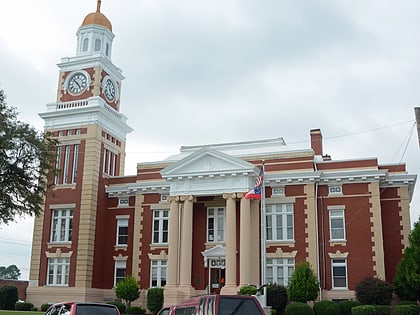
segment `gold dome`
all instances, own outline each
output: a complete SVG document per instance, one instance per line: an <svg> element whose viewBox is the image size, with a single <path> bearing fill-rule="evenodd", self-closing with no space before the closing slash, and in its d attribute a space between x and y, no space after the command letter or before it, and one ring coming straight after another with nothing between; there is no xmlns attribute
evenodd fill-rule
<svg viewBox="0 0 420 315"><path fill-rule="evenodd" d="M93 24L103 26L107 28L112 32L112 25L111 23L105 15L100 12L101 0L97 0L97 8L96 12L91 13L86 16L83 21L81 26L84 26Z"/></svg>

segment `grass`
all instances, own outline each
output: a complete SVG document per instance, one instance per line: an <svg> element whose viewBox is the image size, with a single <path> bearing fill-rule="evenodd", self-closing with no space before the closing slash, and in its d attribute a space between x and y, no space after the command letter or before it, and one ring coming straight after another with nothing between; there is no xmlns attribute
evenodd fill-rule
<svg viewBox="0 0 420 315"><path fill-rule="evenodd" d="M38 311L37 312L33 311L14 311L4 310L0 310L0 315L42 315L46 312L42 312Z"/></svg>

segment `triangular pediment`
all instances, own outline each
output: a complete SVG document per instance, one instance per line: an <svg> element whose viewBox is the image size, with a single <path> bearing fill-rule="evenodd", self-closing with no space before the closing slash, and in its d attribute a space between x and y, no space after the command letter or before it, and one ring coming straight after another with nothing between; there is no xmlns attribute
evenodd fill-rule
<svg viewBox="0 0 420 315"><path fill-rule="evenodd" d="M216 150L208 148L203 148L180 160L161 171L162 177L166 178L170 177L172 178L194 176L223 175L221 174L239 174L243 175L255 173L256 166L237 157L231 156Z"/></svg>
<svg viewBox="0 0 420 315"><path fill-rule="evenodd" d="M221 245L217 245L213 247L202 252L202 256L203 255L205 259L224 258L226 254L226 248Z"/></svg>

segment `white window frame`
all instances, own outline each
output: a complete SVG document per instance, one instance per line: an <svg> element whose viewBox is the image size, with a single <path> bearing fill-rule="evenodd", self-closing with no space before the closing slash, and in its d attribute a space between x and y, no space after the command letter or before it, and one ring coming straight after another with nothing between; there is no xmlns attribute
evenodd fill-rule
<svg viewBox="0 0 420 315"><path fill-rule="evenodd" d="M74 144L73 160L72 177L72 182L73 184L76 183L77 177L78 159L79 150L79 146L77 143L75 146Z"/></svg>
<svg viewBox="0 0 420 315"><path fill-rule="evenodd" d="M63 170L63 184L67 184L68 183L69 171L70 155L70 151L71 147L69 146L65 146L65 154Z"/></svg>
<svg viewBox="0 0 420 315"><path fill-rule="evenodd" d="M208 243L215 243L224 242L226 237L226 211L225 207L208 207L207 210L207 231L206 235ZM212 229L210 229L210 224L214 225Z"/></svg>
<svg viewBox="0 0 420 315"><path fill-rule="evenodd" d="M129 198L127 197L120 197L118 200L118 207L129 207Z"/></svg>
<svg viewBox="0 0 420 315"><path fill-rule="evenodd" d="M52 209L51 220L51 226L50 243L66 243L72 241L72 227L73 215L74 209Z"/></svg>
<svg viewBox="0 0 420 315"><path fill-rule="evenodd" d="M266 278L267 282L274 283L285 286L287 286L290 278L295 268L295 258L266 258Z"/></svg>
<svg viewBox="0 0 420 315"><path fill-rule="evenodd" d="M61 157L62 153L62 146L58 146L57 148L56 161L56 173L54 181L54 184L57 185L59 184L60 176Z"/></svg>
<svg viewBox="0 0 420 315"><path fill-rule="evenodd" d="M275 203L273 204L266 204L266 241L294 241L294 207L293 203Z"/></svg>
<svg viewBox="0 0 420 315"><path fill-rule="evenodd" d="M330 185L332 186L328 186L328 191L329 195L343 195L342 190L342 185Z"/></svg>
<svg viewBox="0 0 420 315"><path fill-rule="evenodd" d="M167 279L167 271L168 269L167 260L151 260L150 271L150 287L163 287L166 285Z"/></svg>
<svg viewBox="0 0 420 315"><path fill-rule="evenodd" d="M125 280L125 279L127 275L126 265L126 260L116 260L114 264L114 286L120 281ZM122 277L119 273L119 271L124 271L124 277Z"/></svg>
<svg viewBox="0 0 420 315"><path fill-rule="evenodd" d="M152 244L168 244L169 238L169 227L170 213L169 209L155 209L154 211L153 209L152 234Z"/></svg>
<svg viewBox="0 0 420 315"><path fill-rule="evenodd" d="M129 219L127 218L117 218L116 237L116 245L119 246L126 246L128 243L128 235ZM125 238L126 241L125 242L121 242L120 240L121 238ZM122 232L121 228L126 230L126 234Z"/></svg>
<svg viewBox="0 0 420 315"><path fill-rule="evenodd" d="M332 288L335 289L348 289L348 277L347 270L348 272L347 265L347 259L345 258L332 258L331 261L331 272L332 278L331 276L332 284ZM339 276L335 275L336 268L344 268L345 272L345 276ZM344 277L345 279L345 286L336 286L336 280L342 279Z"/></svg>
<svg viewBox="0 0 420 315"><path fill-rule="evenodd" d="M65 257L65 258L48 258L47 281L47 285L52 286L68 286L69 284L70 262L70 258Z"/></svg>
<svg viewBox="0 0 420 315"><path fill-rule="evenodd" d="M333 206L335 207L330 207L328 208L329 212L329 217L330 237L330 241L344 241L346 240L345 219L345 210L343 205L343 207L339 207ZM336 222L340 222L341 220L342 227L333 227L333 221ZM342 231L342 236L344 237L336 237L336 231Z"/></svg>
<svg viewBox="0 0 420 315"><path fill-rule="evenodd" d="M272 196L285 196L285 188L283 187L272 187Z"/></svg>

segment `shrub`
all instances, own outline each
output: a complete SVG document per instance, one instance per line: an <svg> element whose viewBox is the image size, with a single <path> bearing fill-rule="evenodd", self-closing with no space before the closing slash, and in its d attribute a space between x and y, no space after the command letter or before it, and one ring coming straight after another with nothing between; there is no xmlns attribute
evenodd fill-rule
<svg viewBox="0 0 420 315"><path fill-rule="evenodd" d="M420 309L418 305L414 304L398 304L395 308L395 315L417 315L420 313Z"/></svg>
<svg viewBox="0 0 420 315"><path fill-rule="evenodd" d="M289 304L285 309L285 314L288 315L313 315L313 311L311 307L308 304L300 302L296 302Z"/></svg>
<svg viewBox="0 0 420 315"><path fill-rule="evenodd" d="M137 315L142 315L146 313L146 309L141 307L133 306L127 308L127 312L128 314Z"/></svg>
<svg viewBox="0 0 420 315"><path fill-rule="evenodd" d="M255 295L257 292L257 288L255 286L251 285L247 285L240 288L239 293L241 295Z"/></svg>
<svg viewBox="0 0 420 315"><path fill-rule="evenodd" d="M50 305L47 303L41 305L41 310L42 312L46 312L48 309Z"/></svg>
<svg viewBox="0 0 420 315"><path fill-rule="evenodd" d="M317 315L339 315L341 314L339 305L336 303L332 301L328 300L322 300L324 301L315 302L313 308L314 314Z"/></svg>
<svg viewBox="0 0 420 315"><path fill-rule="evenodd" d="M390 315L390 313L391 309L389 305L375 305L374 307L375 311L375 315Z"/></svg>
<svg viewBox="0 0 420 315"><path fill-rule="evenodd" d="M316 300L318 293L319 287L319 283L316 276L309 263L305 262L302 262L297 264L295 269L291 276L288 287L288 297L290 301L297 302L303 302L303 303Z"/></svg>
<svg viewBox="0 0 420 315"><path fill-rule="evenodd" d="M162 308L164 296L163 295L164 289L162 288L149 288L147 292L147 309L153 313L154 314L155 314Z"/></svg>
<svg viewBox="0 0 420 315"><path fill-rule="evenodd" d="M33 307L32 306L31 311L36 312L38 311L37 307Z"/></svg>
<svg viewBox="0 0 420 315"><path fill-rule="evenodd" d="M285 309L288 301L287 294L287 290L284 286L275 284L274 284L267 286L267 305L271 306L273 311L274 309L278 315L283 314L283 313Z"/></svg>
<svg viewBox="0 0 420 315"><path fill-rule="evenodd" d="M106 304L115 305L118 309L121 314L126 312L126 305L123 303L115 301L109 301L111 302L107 302Z"/></svg>
<svg viewBox="0 0 420 315"><path fill-rule="evenodd" d="M356 291L356 296L358 300L361 304L368 305L390 305L391 301L392 301L393 287L383 280L377 278L369 277L363 280L357 284Z"/></svg>
<svg viewBox="0 0 420 315"><path fill-rule="evenodd" d="M352 315L375 315L375 309L373 305L359 305L361 306L356 306L352 308Z"/></svg>
<svg viewBox="0 0 420 315"><path fill-rule="evenodd" d="M15 305L18 300L18 291L17 287L13 286L4 286L0 288L0 309L9 310L13 310L15 309Z"/></svg>
<svg viewBox="0 0 420 315"><path fill-rule="evenodd" d="M341 315L352 315L352 308L356 306L360 306L361 304L360 302L353 300L344 300L339 303L339 306L341 311Z"/></svg>
<svg viewBox="0 0 420 315"><path fill-rule="evenodd" d="M23 302L17 302L15 305L15 310L20 311L29 311L35 306L31 303Z"/></svg>

